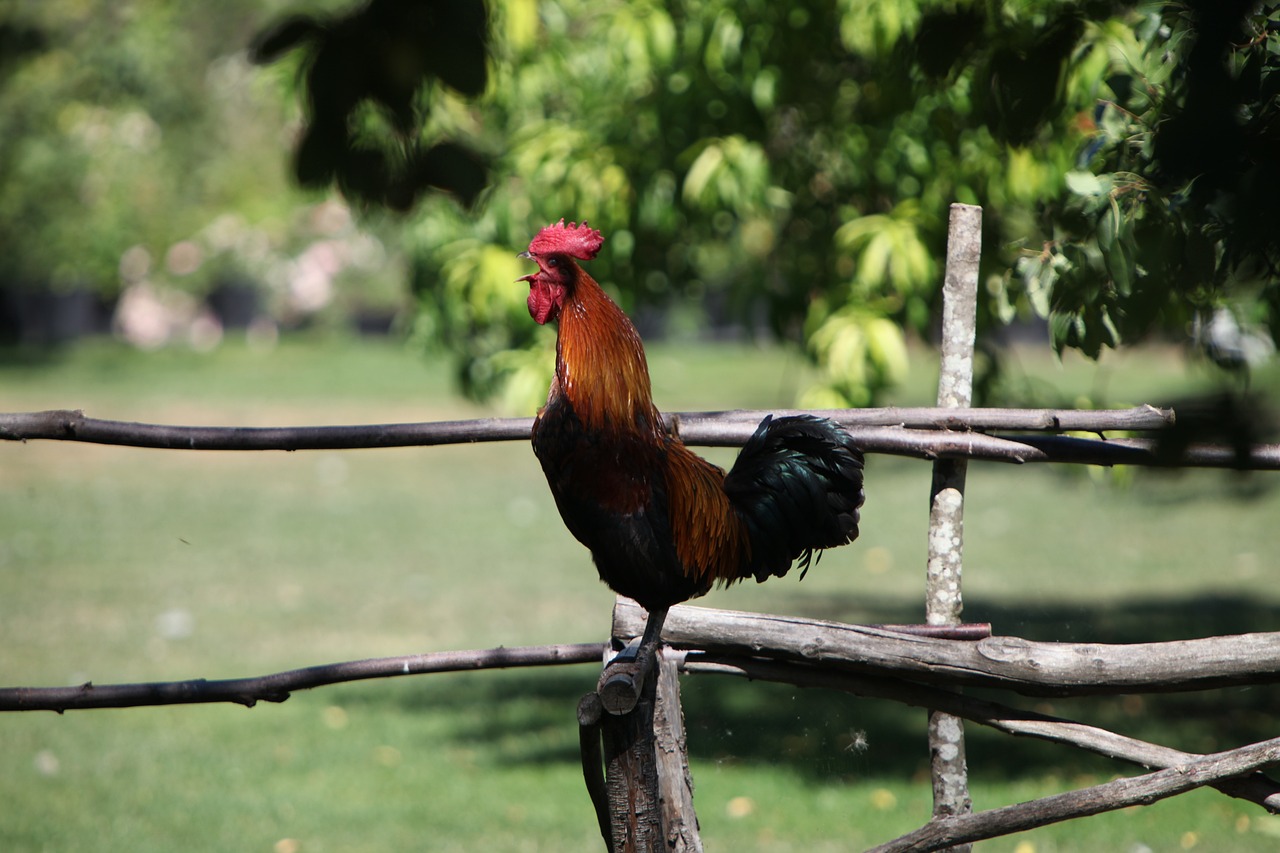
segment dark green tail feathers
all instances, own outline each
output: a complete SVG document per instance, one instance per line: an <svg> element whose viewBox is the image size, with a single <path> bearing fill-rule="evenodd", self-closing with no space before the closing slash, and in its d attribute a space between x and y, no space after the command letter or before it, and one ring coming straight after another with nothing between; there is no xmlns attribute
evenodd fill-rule
<svg viewBox="0 0 1280 853"><path fill-rule="evenodd" d="M785 574L798 558L803 576L816 551L849 543L858 536L859 510L863 503L863 456L849 435L833 421L808 415L778 417L766 416L744 447L724 481L725 492L748 528L752 556L742 567L742 578L752 575L759 581Z"/></svg>

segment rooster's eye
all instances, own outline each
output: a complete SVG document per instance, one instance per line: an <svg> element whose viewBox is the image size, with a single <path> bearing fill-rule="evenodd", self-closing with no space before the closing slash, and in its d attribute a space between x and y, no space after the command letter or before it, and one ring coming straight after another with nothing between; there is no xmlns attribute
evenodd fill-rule
<svg viewBox="0 0 1280 853"><path fill-rule="evenodd" d="M557 267L559 263L557 257L551 257L547 259L548 266L553 267Z"/></svg>

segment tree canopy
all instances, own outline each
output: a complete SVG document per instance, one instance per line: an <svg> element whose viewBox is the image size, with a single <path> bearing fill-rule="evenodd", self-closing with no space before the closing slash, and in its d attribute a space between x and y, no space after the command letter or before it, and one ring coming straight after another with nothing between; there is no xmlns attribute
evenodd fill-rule
<svg viewBox="0 0 1280 853"><path fill-rule="evenodd" d="M550 2L512 1L493 7L492 80L480 99L442 98L449 123L492 157L492 182L476 211L433 198L414 216L411 242L423 335L465 352L464 386L483 394L505 380L521 399L543 385L546 356L526 357L543 333L523 320L523 294L506 283L522 271L511 257L539 227L563 217L589 220L609 236L595 270L631 309L692 296L708 313L803 344L825 376L801 403L818 407L866 404L905 370L904 332L928 336L938 297L948 204L959 200L985 208L984 296L979 323L986 332L1022 316L1048 320L1053 345L1097 356L1103 347L1191 330L1209 353L1228 365L1271 352L1280 327L1276 213L1280 12L1245 4L891 2Z"/></svg>
<svg viewBox="0 0 1280 853"><path fill-rule="evenodd" d="M980 334L1022 317L1047 320L1053 346L1087 353L1160 334L1191 340L1227 367L1268 356L1280 334L1279 230L1273 200L1280 189L1280 12L1275 4L936 0L828 0L781 4L755 0L454 0L308 4L243 0L219 3L29 4L0 24L0 255L4 277L51 281L71 277L119 284L121 257L131 245L172 246L231 210L257 223L316 199L285 186L287 150L296 180L310 189L334 187L373 224L381 208L400 212L383 233L407 259L419 338L458 353L461 385L475 396L502 392L523 409L545 388L550 333L527 320L516 255L539 228L562 217L589 221L607 236L593 272L633 314L652 322L714 324L794 341L820 366L822 379L799 403L819 407L866 404L904 374L906 336L928 337L937 308L948 205L957 200L985 208ZM301 108L296 133L281 134Z"/></svg>

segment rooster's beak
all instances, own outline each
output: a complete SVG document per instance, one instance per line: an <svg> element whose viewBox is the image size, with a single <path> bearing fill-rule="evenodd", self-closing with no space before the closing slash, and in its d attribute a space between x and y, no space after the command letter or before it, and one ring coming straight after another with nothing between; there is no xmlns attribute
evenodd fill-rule
<svg viewBox="0 0 1280 853"><path fill-rule="evenodd" d="M537 273L532 273L516 279L516 282L531 282ZM517 255L517 258L523 260L532 260L533 257L530 252L526 251Z"/></svg>

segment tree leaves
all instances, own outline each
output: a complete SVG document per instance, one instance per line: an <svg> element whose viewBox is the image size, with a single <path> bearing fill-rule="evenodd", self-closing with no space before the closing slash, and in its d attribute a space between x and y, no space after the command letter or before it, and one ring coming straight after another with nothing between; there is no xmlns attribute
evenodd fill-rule
<svg viewBox="0 0 1280 853"><path fill-rule="evenodd" d="M351 199L400 211L410 210L426 191L447 191L469 206L487 183L487 168L479 155L456 140L426 141L423 136L432 108L429 92L436 81L466 97L479 97L487 87L488 21L483 0L372 0L342 17L287 16L261 33L249 49L256 63L273 63L292 51L303 51L305 95L309 116L295 155L295 175L302 186L319 189L334 183ZM371 106L385 118L386 130L372 133L365 132Z"/></svg>
<svg viewBox="0 0 1280 853"><path fill-rule="evenodd" d="M691 205L708 211L723 210L734 210L744 214L761 210L767 206L766 193L769 187L770 171L766 157L760 146L738 135L723 138L707 140L686 173L683 188L684 199Z"/></svg>
<svg viewBox="0 0 1280 853"><path fill-rule="evenodd" d="M891 386L903 380L908 371L908 355L901 329L894 323L872 311L850 307L827 314L824 306L815 305L811 317L814 327L809 335L809 347L822 368L827 381L808 390L800 402L804 406L814 408L839 408L865 406L872 402L872 388Z"/></svg>
<svg viewBox="0 0 1280 853"><path fill-rule="evenodd" d="M699 0L695 2L542 0L535 23L523 2L497 8L503 26L491 47L496 84L475 108L486 150L498 152L495 182L476 218L435 203L423 206L423 230L441 238L419 243L421 269L438 269L453 237L469 234L516 252L540 226L564 216L589 219L611 237L592 271L629 309L682 296L695 301L706 319L805 343L824 379L807 399L869 401L898 376L892 346L871 343L930 335L941 282L947 207L954 200L984 205L982 331L1026 315L1049 319L1055 345L1092 353L1161 330L1182 335L1194 318L1231 292L1258 296L1262 321L1277 326L1274 266L1258 248L1280 233L1262 199L1280 195L1264 132L1276 108L1235 97L1243 126L1254 131L1252 171L1240 171L1243 155L1225 172L1239 179L1230 193L1199 195L1200 178L1165 182L1158 168L1156 127L1185 104L1187 58L1198 42L1194 22L1183 10L1124 2L939 4L912 1L775 4L760 0ZM1275 32L1251 17L1231 52L1241 93L1275 89Z"/></svg>
<svg viewBox="0 0 1280 853"><path fill-rule="evenodd" d="M1067 194L1046 205L1046 217L1055 227L1047 257L1019 261L1019 271L1039 313L1046 291L1052 294L1054 344L1096 355L1102 347L1140 339L1157 329L1185 330L1243 299L1255 304L1262 323L1275 327L1271 294L1280 289L1280 225L1273 200L1280 191L1280 150L1259 122L1280 121L1280 104L1262 95L1268 75L1279 79L1280 10L1255 12L1240 3L1225 11L1193 3L1192 12L1165 11L1135 15L1131 29L1111 24L1091 29L1086 41L1115 100L1101 101L1093 111L1092 131L1076 169L1063 175Z"/></svg>
<svg viewBox="0 0 1280 853"><path fill-rule="evenodd" d="M864 301L876 296L893 294L901 300L924 290L933 282L938 268L920 234L920 213L918 204L909 201L901 203L891 214L875 214L854 219L841 226L834 235L835 246L850 253L855 259L854 297Z"/></svg>

